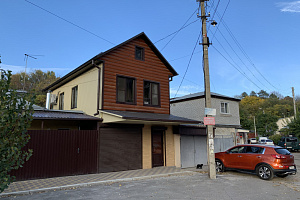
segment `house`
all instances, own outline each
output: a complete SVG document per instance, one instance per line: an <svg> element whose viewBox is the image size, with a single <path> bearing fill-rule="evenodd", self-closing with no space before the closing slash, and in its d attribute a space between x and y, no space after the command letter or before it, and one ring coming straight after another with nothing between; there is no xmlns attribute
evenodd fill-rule
<svg viewBox="0 0 300 200"><path fill-rule="evenodd" d="M278 127L278 131L277 129L276 134L280 134L280 130L287 127L287 126L294 118L294 116L290 117L280 118L276 123Z"/></svg>
<svg viewBox="0 0 300 200"><path fill-rule="evenodd" d="M160 166L180 166L180 153L176 150L180 144L179 137L173 130L173 126L177 126L181 124L190 124L199 123L199 121L176 116L170 115L169 92L169 83L177 73L158 50L146 35L145 33L140 33L132 38L110 49L95 56L43 90L48 91L48 101L54 110L80 110L89 115L97 117L103 120L99 128L99 134L98 155L99 161L98 172L106 172L136 169L145 169Z"/></svg>
<svg viewBox="0 0 300 200"><path fill-rule="evenodd" d="M239 106L240 99L230 97L214 93L211 93L212 108L216 109L214 132L214 148L215 152L223 151L236 144L237 131L240 127ZM196 164L207 164L206 127L203 125L181 125L178 129L178 133L181 138L180 148L181 154L181 163L182 167L193 167L198 165ZM205 114L205 96L204 92L200 92L171 99L170 102L170 113L173 115L199 121L203 121Z"/></svg>

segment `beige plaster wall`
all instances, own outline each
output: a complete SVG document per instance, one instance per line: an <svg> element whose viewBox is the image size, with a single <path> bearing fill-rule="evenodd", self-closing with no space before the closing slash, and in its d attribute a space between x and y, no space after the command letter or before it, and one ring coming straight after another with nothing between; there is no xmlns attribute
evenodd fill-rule
<svg viewBox="0 0 300 200"><path fill-rule="evenodd" d="M177 150L176 154L175 151L175 140L173 132L172 126L167 126L167 129L165 133L164 142L164 151L166 155L164 155L164 166L175 166L175 160L177 161L177 165L180 167L180 137L177 137L176 140L177 145L179 145L179 150L177 146L176 152ZM147 169L152 168L152 151L151 130L151 125L146 125L143 127L142 140L142 157L143 155L142 161L142 165L143 169ZM177 157L179 156L179 158L175 158L175 153Z"/></svg>
<svg viewBox="0 0 300 200"><path fill-rule="evenodd" d="M174 134L174 142L175 158L175 166L179 168L181 167L181 161L180 146L180 135L178 134Z"/></svg>
<svg viewBox="0 0 300 200"><path fill-rule="evenodd" d="M165 141L166 147L166 159L165 159L166 161L165 166L175 166L175 155L174 138L173 130L172 126L167 126L168 128L166 131L166 143Z"/></svg>
<svg viewBox="0 0 300 200"><path fill-rule="evenodd" d="M64 110L79 110L83 111L87 114L92 115L97 112L97 104L98 82L98 70L97 68L93 68L88 71L57 89L53 91L52 90L52 94L55 94L59 96L59 94L64 93ZM71 98L72 88L76 86L78 86L78 91L77 108L71 109ZM53 109L58 110L59 108L59 101L56 103L58 104L53 106Z"/></svg>
<svg viewBox="0 0 300 200"><path fill-rule="evenodd" d="M152 168L152 158L151 141L151 127L150 125L146 125L143 127L142 140L142 165L143 169L147 169Z"/></svg>

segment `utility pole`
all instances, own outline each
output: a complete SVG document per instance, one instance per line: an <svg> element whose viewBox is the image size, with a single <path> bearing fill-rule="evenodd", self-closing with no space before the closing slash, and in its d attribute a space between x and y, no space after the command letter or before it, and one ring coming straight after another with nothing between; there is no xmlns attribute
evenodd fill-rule
<svg viewBox="0 0 300 200"><path fill-rule="evenodd" d="M254 127L255 133L255 137L257 137L256 122L255 121L255 114L254 116Z"/></svg>
<svg viewBox="0 0 300 200"><path fill-rule="evenodd" d="M205 2L209 0L197 0L198 3L200 1L201 12L201 16L197 17L201 17L202 23L202 40L203 50L204 68L204 72L205 92L205 107L209 109L210 108L212 108L211 103L210 82L209 69L208 54L209 40L207 36L206 19L207 18L205 10ZM207 146L208 166L209 167L208 174L210 178L211 179L216 179L215 157L214 150L214 140L213 129L213 125L207 125L206 131L207 133ZM207 117L211 117L213 116L207 115Z"/></svg>
<svg viewBox="0 0 300 200"><path fill-rule="evenodd" d="M292 87L293 103L294 105L294 117L296 120L296 105L295 100L294 87Z"/></svg>

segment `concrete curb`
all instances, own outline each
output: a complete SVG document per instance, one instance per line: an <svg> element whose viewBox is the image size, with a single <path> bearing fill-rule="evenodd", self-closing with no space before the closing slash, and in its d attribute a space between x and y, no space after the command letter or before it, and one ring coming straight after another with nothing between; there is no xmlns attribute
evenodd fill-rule
<svg viewBox="0 0 300 200"><path fill-rule="evenodd" d="M192 171L184 171L182 172L176 172L164 174L151 175L147 176L135 177L129 178L115 179L99 181L93 182L83 183L68 185L53 187L37 189L21 191L16 192L4 193L0 194L0 198L5 197L11 196L15 196L28 195L41 192L45 192L55 190L65 190L75 188L87 187L95 185L103 184L108 183L112 183L123 182L132 181L149 179L154 178L164 177L176 175L189 174L194 174L198 172Z"/></svg>

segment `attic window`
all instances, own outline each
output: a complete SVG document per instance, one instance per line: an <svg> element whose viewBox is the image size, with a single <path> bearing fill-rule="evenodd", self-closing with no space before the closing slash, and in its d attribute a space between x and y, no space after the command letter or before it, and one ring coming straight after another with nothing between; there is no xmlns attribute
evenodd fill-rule
<svg viewBox="0 0 300 200"><path fill-rule="evenodd" d="M142 60L143 62L144 58L144 48L142 47L136 46L135 49L135 59L140 60Z"/></svg>

